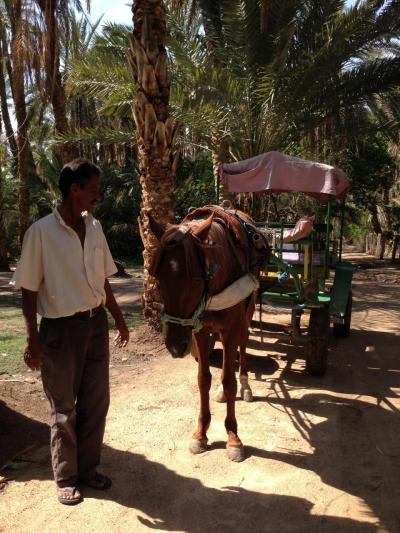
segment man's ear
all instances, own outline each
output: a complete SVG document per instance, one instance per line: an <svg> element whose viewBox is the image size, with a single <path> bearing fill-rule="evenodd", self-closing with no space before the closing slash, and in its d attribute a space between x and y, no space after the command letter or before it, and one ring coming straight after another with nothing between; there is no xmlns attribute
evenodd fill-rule
<svg viewBox="0 0 400 533"><path fill-rule="evenodd" d="M212 214L198 226L194 229L192 231L193 235L195 235L199 240L203 241L207 236L210 229L211 225L212 224L214 215Z"/></svg>
<svg viewBox="0 0 400 533"><path fill-rule="evenodd" d="M69 193L72 195L70 196L74 196L79 192L80 188L78 184L76 183L72 183L70 186Z"/></svg>
<svg viewBox="0 0 400 533"><path fill-rule="evenodd" d="M155 220L151 214L152 213L148 213L148 215L149 225L152 232L157 239L159 241L160 241L165 231L159 223Z"/></svg>

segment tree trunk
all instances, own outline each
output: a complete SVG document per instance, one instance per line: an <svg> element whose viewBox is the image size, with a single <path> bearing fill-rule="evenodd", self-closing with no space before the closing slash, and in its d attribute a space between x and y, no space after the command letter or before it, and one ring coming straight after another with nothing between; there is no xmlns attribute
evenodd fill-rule
<svg viewBox="0 0 400 533"><path fill-rule="evenodd" d="M55 125L55 134L61 134L69 130L66 107L66 97L61 75L60 70L60 49L59 44L60 40L56 15L56 9L58 0L41 0L39 4L44 17L46 28L46 32L44 36L44 62L46 73L46 92L51 101L53 110ZM64 164L74 158L74 150L67 144L60 144L57 149L58 153Z"/></svg>
<svg viewBox="0 0 400 533"><path fill-rule="evenodd" d="M216 198L216 203L221 205L224 202L230 202L233 207L234 199L234 195L229 192L227 185L221 182L219 175L219 168L221 163L227 162L228 158L228 151L229 147L227 142L218 138L216 134L212 133L211 137L212 153L212 157L214 180L215 189L217 192L218 198Z"/></svg>
<svg viewBox="0 0 400 533"><path fill-rule="evenodd" d="M140 178L142 190L141 207L139 221L140 231L144 246L144 293L142 301L145 315L153 325L158 325L161 306L161 298L153 279L149 274L149 267L158 243L149 228L148 216L150 212L162 226L174 221L174 204L175 184L174 173L178 157L173 150L176 133L176 127L169 111L170 80L168 70L168 61L165 46L166 30L163 0L135 0L132 7L134 31L130 36L129 64L136 83L137 99L133 107L133 115L136 125L136 134L138 150Z"/></svg>
<svg viewBox="0 0 400 533"><path fill-rule="evenodd" d="M400 242L400 235L395 235L393 239L393 243L391 253L391 262L395 262L397 250Z"/></svg>
<svg viewBox="0 0 400 533"><path fill-rule="evenodd" d="M13 74L12 78L15 113L18 127L17 139L18 153L19 202L19 231L21 244L26 230L29 225L29 212L30 202L28 184L29 141L27 134L27 119L24 84L24 66L23 47L21 43L23 42L22 25L21 0L15 0L12 2L11 25L12 32L11 45L11 49L13 65Z"/></svg>
<svg viewBox="0 0 400 533"><path fill-rule="evenodd" d="M0 66L0 91L1 111L8 143L13 157L16 162L18 157L17 143L16 142L12 125L8 108L7 99L7 92L6 87L4 67L4 62ZM3 44L4 40L2 35L0 39L0 57L2 60L7 59L8 55L8 51L5 49ZM1 32L4 33L4 27L1 27Z"/></svg>
<svg viewBox="0 0 400 533"><path fill-rule="evenodd" d="M385 246L385 239L383 235L381 224L378 217L378 213L377 206L375 205L370 208L371 216L371 222L373 230L377 237L377 242L374 255L378 258L382 259L384 254Z"/></svg>

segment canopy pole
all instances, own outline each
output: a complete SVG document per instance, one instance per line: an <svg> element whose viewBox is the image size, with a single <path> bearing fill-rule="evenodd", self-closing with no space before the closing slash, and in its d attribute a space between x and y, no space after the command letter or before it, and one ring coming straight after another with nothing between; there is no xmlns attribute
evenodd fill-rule
<svg viewBox="0 0 400 533"><path fill-rule="evenodd" d="M340 230L339 249L339 262L343 261L342 260L343 237L344 228L344 224L345 208L346 196L345 196L342 203L341 208L341 217Z"/></svg>
<svg viewBox="0 0 400 533"><path fill-rule="evenodd" d="M329 267L330 247L330 243L331 221L331 215L332 203L331 196L329 196L327 207L327 211L326 234L326 241L325 264L325 278L327 279L329 275Z"/></svg>

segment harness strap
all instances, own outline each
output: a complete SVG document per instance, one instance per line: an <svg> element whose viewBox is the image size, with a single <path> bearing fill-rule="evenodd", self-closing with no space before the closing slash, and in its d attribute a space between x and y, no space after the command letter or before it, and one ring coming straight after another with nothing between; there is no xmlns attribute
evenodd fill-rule
<svg viewBox="0 0 400 533"><path fill-rule="evenodd" d="M173 316L166 313L165 310L161 313L161 320L164 327L167 322L180 325L183 327L192 327L194 332L197 332L201 330L203 326L201 318L208 304L209 300L207 293L205 292L202 299L200 303L193 313L192 317L185 319Z"/></svg>
<svg viewBox="0 0 400 533"><path fill-rule="evenodd" d="M229 244L233 253L234 257L239 265L240 269L243 273L249 271L247 270L246 270L242 263L239 256L235 245L232 239L231 234L228 227L226 225L224 220L217 217L217 218L213 219L220 224L224 230Z"/></svg>

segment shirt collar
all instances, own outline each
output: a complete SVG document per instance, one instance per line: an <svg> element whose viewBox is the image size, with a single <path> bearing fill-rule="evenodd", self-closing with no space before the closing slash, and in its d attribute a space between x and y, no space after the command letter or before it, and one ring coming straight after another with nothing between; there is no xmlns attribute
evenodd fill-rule
<svg viewBox="0 0 400 533"><path fill-rule="evenodd" d="M84 221L86 226L91 225L94 219L94 218L92 214L87 211L83 211L82 213L82 217ZM57 205L53 210L53 213L56 218L61 225L65 227L71 227L67 225L59 212Z"/></svg>

